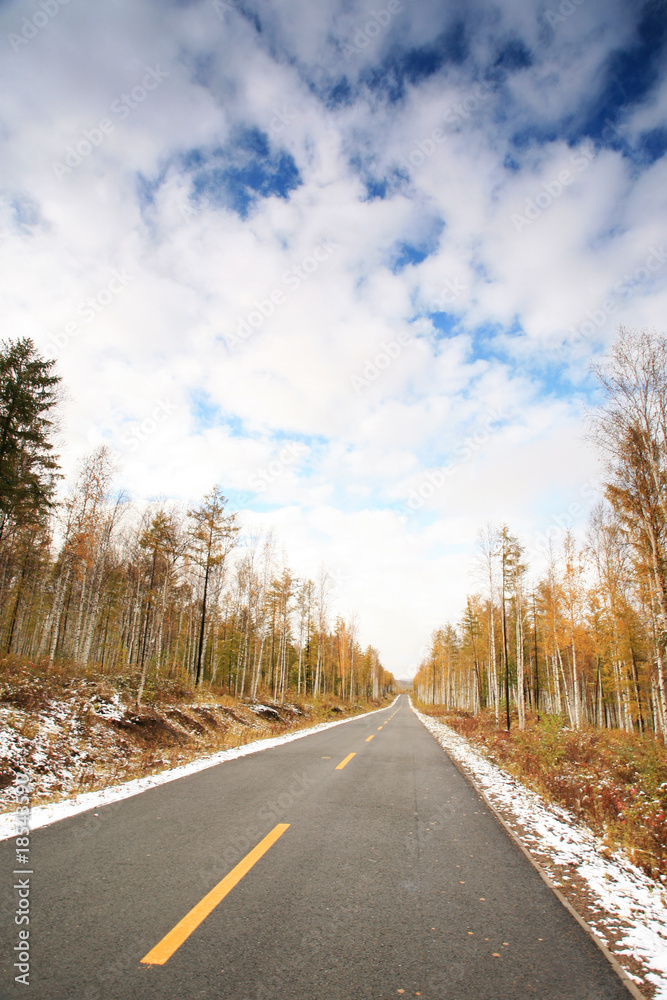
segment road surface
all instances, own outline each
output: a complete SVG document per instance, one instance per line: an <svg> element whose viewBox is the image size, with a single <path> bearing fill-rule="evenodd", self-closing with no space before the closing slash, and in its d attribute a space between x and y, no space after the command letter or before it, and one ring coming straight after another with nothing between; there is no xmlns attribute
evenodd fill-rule
<svg viewBox="0 0 667 1000"><path fill-rule="evenodd" d="M186 1000L224 998L228 1000L348 1000L421 996L425 1000L628 1000L630 994L600 952L535 871L401 696L392 707L292 742L219 765L31 833L31 987L13 983L11 948L15 942L14 841L1 843L3 944L1 997L22 995L47 1000Z"/></svg>

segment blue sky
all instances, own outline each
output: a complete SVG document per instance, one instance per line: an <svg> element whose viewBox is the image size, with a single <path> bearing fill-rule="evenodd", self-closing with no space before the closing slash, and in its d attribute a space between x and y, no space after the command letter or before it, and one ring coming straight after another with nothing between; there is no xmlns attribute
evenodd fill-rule
<svg viewBox="0 0 667 1000"><path fill-rule="evenodd" d="M523 538L538 572L545 533L566 523L582 534L599 477L598 459L584 438L584 410L597 399L587 366L612 341L619 324L663 329L667 308L667 14L664 2L484 0L456 3L398 0L389 3L223 0L69 3L8 0L2 6L2 154L0 228L6 335L30 335L57 363L68 389L61 444L67 470L103 440L116 451L120 481L135 498L195 499L219 479L251 528L275 530L296 573L315 575L323 559L335 574L334 610L358 614L362 639L378 645L387 666L403 677L415 669L431 629L460 614L467 591L478 586L472 567L476 533L488 521L506 520Z"/></svg>

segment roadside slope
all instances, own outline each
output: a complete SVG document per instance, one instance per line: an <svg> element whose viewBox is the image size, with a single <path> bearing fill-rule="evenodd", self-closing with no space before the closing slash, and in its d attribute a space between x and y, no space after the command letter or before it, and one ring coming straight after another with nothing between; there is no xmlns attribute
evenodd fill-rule
<svg viewBox="0 0 667 1000"><path fill-rule="evenodd" d="M354 716L381 704L351 705L331 696L312 700L294 698L283 703L235 699L219 691L198 690L166 679L138 710L134 702L134 679L90 674L76 674L64 669L22 666L0 673L0 812L14 808L18 774L27 782L33 807L154 775L248 743L306 729L323 722Z"/></svg>

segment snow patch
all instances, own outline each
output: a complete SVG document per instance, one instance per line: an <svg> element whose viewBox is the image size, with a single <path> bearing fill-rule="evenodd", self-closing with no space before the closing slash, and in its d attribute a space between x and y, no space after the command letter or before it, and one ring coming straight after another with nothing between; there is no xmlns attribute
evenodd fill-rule
<svg viewBox="0 0 667 1000"><path fill-rule="evenodd" d="M125 707L121 702L119 692L114 692L112 698L103 700L93 697L90 704L97 716L106 720L119 721L124 717L125 711Z"/></svg>

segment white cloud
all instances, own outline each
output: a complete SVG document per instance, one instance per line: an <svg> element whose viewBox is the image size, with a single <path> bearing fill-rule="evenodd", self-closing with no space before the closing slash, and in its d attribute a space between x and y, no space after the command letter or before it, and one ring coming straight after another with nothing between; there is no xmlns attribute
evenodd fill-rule
<svg viewBox="0 0 667 1000"><path fill-rule="evenodd" d="M590 391L583 374L592 349L610 340L618 322L660 327L667 303L667 264L618 294L613 283L637 272L664 232L665 159L641 170L618 150L567 139L592 113L605 82L610 52L636 38L636 18L625 5L588 2L551 31L540 8L523 1L477 4L462 51L435 75L404 79L404 99L395 103L368 82L381 64L398 79L400 57L455 27L453 14L436 3L403 6L383 31L347 59L342 49L371 16L371 6L283 1L261 9L262 33L233 6L220 18L212 4L115 3L102 16L91 6L68 5L16 53L8 42L0 83L4 97L0 261L5 284L5 334L33 336L41 350L55 352L68 392L64 462L69 472L85 450L105 439L117 449L124 483L136 497L196 497L218 479L232 493L247 494L253 477L277 460L283 441L307 440L306 451L245 504L248 518L276 526L296 571L315 575L322 558L338 571L337 608L358 611L364 639L379 646L386 666L403 676L414 666L431 629L459 613L469 581L467 570L477 530L487 519L506 521L532 538L597 471L597 459L580 442L580 399ZM230 148L244 128L265 133L273 155L293 156L302 183L288 195L258 198L246 218L194 195L194 158ZM661 81L642 104L621 109L629 142L661 121L665 90ZM450 463L457 473L411 518L396 510L432 470ZM52 167L106 117L115 127L61 180ZM493 65L502 47L514 38L532 51L532 65L501 81ZM519 233L513 219L565 170L575 176ZM616 307L592 333L559 355L554 351L613 295ZM113 107L157 66L167 75L123 117ZM231 350L226 339L277 291L281 302ZM393 273L397 245L430 242L430 256ZM3 7L0 33L16 32L35 8L23 1ZM311 85L327 88L345 76L350 80L351 102L328 107ZM336 247L296 284L294 275L322 244ZM544 358L562 360L575 387L545 374ZM453 328L445 338L424 313L449 313ZM389 182L388 198L367 198L367 179ZM115 271L130 277L107 302ZM530 130L543 138L517 143L513 137ZM479 445L489 421L490 411L503 414ZM572 160L591 149L584 170ZM206 423L196 417L200 405L210 408ZM375 371L360 390L353 379Z"/></svg>

